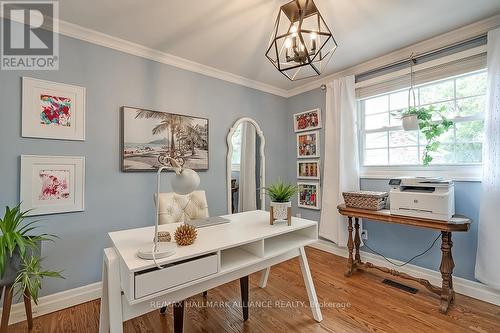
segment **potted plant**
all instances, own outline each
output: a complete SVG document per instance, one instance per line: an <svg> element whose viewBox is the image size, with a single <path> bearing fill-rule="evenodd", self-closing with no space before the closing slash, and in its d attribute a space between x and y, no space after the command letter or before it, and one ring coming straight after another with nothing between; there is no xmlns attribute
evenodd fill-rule
<svg viewBox="0 0 500 333"><path fill-rule="evenodd" d="M291 225L291 197L297 193L297 186L291 184L287 184L280 180L279 181L265 188L266 191L271 201L270 204L270 224L273 225L275 220L287 220L289 225Z"/></svg>
<svg viewBox="0 0 500 333"><path fill-rule="evenodd" d="M19 204L12 209L7 206L3 218L0 218L0 230L2 234L0 237L0 285L14 289L16 293L20 293L25 297L32 298L36 305L38 302L38 297L41 286L41 282L44 277L57 277L62 278L60 272L48 271L42 270L41 263L40 250L41 242L45 240L53 241L56 236L48 234L32 235L37 226L38 221L32 221L28 223L24 223L28 211L22 213Z"/></svg>
<svg viewBox="0 0 500 333"><path fill-rule="evenodd" d="M440 145L439 138L442 134L446 133L453 125L453 121L446 118L444 114L446 110L444 106L437 108L433 105L425 107L411 107L401 113L401 118L403 122L403 126L404 130L420 130L425 137L426 143L422 157L422 162L424 166L428 166L433 159L433 158L429 153L437 151ZM431 119L437 114L441 120L435 120ZM413 119L414 117L417 122L416 128L414 128ZM405 124L405 119L406 121L406 127Z"/></svg>

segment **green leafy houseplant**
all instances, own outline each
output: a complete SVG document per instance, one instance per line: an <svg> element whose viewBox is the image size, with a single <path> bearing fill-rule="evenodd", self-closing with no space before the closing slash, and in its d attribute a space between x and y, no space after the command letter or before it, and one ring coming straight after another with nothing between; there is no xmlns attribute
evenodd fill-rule
<svg viewBox="0 0 500 333"><path fill-rule="evenodd" d="M272 202L277 202L282 203L289 202L293 195L297 194L297 186L290 184L283 183L281 180L265 188L266 191Z"/></svg>
<svg viewBox="0 0 500 333"><path fill-rule="evenodd" d="M0 218L0 230L2 234L0 237L0 276L3 282L10 284L13 283L13 288L16 288L18 293L29 293L37 305L38 303L38 293L41 286L41 279L44 277L61 277L60 272L42 271L41 264L42 259L39 256L39 244L43 241L48 240L52 241L56 236L48 234L32 235L38 221L33 221L28 223L24 223L26 216L29 211L22 212L19 204L12 209L7 206L3 218ZM4 281L10 279L10 276L6 276L6 271L15 275L13 281Z"/></svg>
<svg viewBox="0 0 500 333"><path fill-rule="evenodd" d="M437 151L440 145L439 137L446 132L453 126L453 122L444 116L446 109L444 106L437 108L433 105L426 107L410 107L399 114L402 118L413 115L417 116L418 127L424 136L425 136L426 142L422 158L423 165L428 166L433 159L430 153ZM440 120L436 121L431 118L435 115L439 115Z"/></svg>

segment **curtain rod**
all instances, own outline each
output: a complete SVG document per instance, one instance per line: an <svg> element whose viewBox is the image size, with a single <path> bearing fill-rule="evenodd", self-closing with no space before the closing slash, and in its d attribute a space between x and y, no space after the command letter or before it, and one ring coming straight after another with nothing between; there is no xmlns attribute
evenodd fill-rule
<svg viewBox="0 0 500 333"><path fill-rule="evenodd" d="M388 70L392 68L404 65L405 63L409 63L412 59L416 62L424 58L439 54L452 49L460 46L464 46L468 44L472 44L475 42L480 42L487 37L486 33L480 35L458 42L429 51L419 54L413 55L405 59L395 61L389 64L384 65L368 71L357 74L354 74L356 78L360 77L369 76L372 74L383 71Z"/></svg>

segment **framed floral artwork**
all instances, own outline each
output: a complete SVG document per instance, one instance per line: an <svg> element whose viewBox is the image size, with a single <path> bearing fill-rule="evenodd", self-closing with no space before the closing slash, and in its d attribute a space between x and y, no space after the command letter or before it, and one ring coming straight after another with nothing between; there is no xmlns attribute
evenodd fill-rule
<svg viewBox="0 0 500 333"><path fill-rule="evenodd" d="M297 133L297 158L315 158L320 156L320 137L319 139L320 134L319 131L311 131L309 132Z"/></svg>
<svg viewBox="0 0 500 333"><path fill-rule="evenodd" d="M80 211L84 211L85 158L78 156L55 156L21 155L21 178L20 195L21 207L24 211L30 209L29 216Z"/></svg>
<svg viewBox="0 0 500 333"><path fill-rule="evenodd" d="M319 160L300 160L298 161L297 162L297 178L300 179L315 179L319 180L320 178L320 165Z"/></svg>
<svg viewBox="0 0 500 333"><path fill-rule="evenodd" d="M320 184L316 182L298 182L298 207L319 210L320 208Z"/></svg>
<svg viewBox="0 0 500 333"><path fill-rule="evenodd" d="M317 108L318 109L309 110L304 112L298 113L293 115L294 124L294 128L295 132L299 132L309 130L318 129L322 127L321 120L321 109Z"/></svg>
<svg viewBox="0 0 500 333"><path fill-rule="evenodd" d="M85 109L86 89L82 87L36 79L23 76L22 89L22 136L25 137L55 139L68 140L85 140Z"/></svg>

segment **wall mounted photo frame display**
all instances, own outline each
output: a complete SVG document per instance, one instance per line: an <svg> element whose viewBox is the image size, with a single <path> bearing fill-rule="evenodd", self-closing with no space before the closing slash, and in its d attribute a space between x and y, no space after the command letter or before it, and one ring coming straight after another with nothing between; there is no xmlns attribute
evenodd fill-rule
<svg viewBox="0 0 500 333"><path fill-rule="evenodd" d="M86 96L86 89L83 87L41 80L27 77L23 77L22 82L22 137L85 141L85 118Z"/></svg>
<svg viewBox="0 0 500 333"><path fill-rule="evenodd" d="M321 200L320 195L320 186L319 182L298 182L298 207L303 208L318 210L320 209L320 204Z"/></svg>
<svg viewBox="0 0 500 333"><path fill-rule="evenodd" d="M295 132L299 132L304 131L318 129L322 127L321 118L321 109L317 108L317 109L310 110L299 113L293 114L294 130Z"/></svg>
<svg viewBox="0 0 500 333"><path fill-rule="evenodd" d="M297 133L297 158L315 158L320 157L320 131L311 131L307 132Z"/></svg>
<svg viewBox="0 0 500 333"><path fill-rule="evenodd" d="M124 106L121 109L121 171L126 172L136 172L147 171L154 172L162 165L169 164L169 157L173 158L182 166L196 170L208 170L209 166L209 120L205 118L149 110L132 107Z"/></svg>
<svg viewBox="0 0 500 333"><path fill-rule="evenodd" d="M21 168L20 195L21 207L23 211L30 210L28 216L84 211L85 165L85 157L81 156L51 156L29 155L21 155Z"/></svg>
<svg viewBox="0 0 500 333"><path fill-rule="evenodd" d="M319 180L320 178L320 161L318 160L298 160L297 163L297 178L300 179L310 179Z"/></svg>

